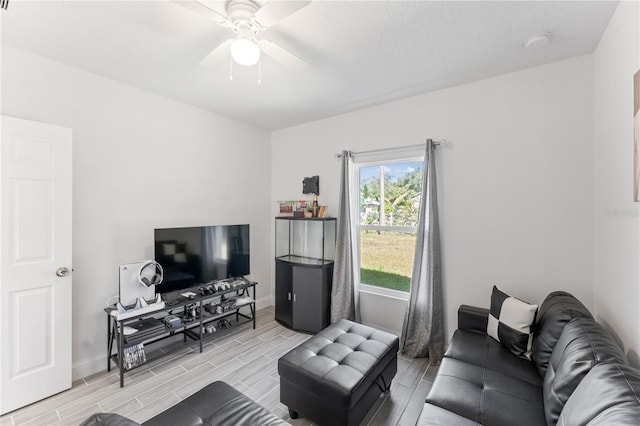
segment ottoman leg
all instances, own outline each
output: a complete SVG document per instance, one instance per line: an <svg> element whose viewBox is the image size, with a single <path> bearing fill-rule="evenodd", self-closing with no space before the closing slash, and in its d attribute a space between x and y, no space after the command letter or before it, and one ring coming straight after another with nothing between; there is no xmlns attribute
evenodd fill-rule
<svg viewBox="0 0 640 426"><path fill-rule="evenodd" d="M299 413L295 411L290 408L288 408L288 412L291 419L297 419L299 415Z"/></svg>

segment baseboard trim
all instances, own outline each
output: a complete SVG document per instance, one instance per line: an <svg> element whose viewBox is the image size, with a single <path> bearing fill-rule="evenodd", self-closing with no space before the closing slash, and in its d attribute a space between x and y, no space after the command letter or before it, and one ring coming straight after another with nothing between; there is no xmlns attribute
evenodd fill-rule
<svg viewBox="0 0 640 426"><path fill-rule="evenodd" d="M78 362L72 364L72 381L76 381L106 370L107 357L105 355L82 361Z"/></svg>
<svg viewBox="0 0 640 426"><path fill-rule="evenodd" d="M256 310L259 310L273 305L272 301L272 297L270 295L257 299L256 300Z"/></svg>

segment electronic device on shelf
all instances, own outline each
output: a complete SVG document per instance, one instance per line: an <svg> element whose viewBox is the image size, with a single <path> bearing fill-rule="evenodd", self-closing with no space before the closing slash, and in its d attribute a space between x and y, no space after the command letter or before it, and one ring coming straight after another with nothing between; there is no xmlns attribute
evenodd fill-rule
<svg viewBox="0 0 640 426"><path fill-rule="evenodd" d="M216 304L217 306L222 300L221 296L215 296L208 304L204 306L205 311L206 311L212 314L215 313Z"/></svg>
<svg viewBox="0 0 640 426"><path fill-rule="evenodd" d="M164 269L164 279L162 285L155 288L157 293L167 293L199 286L208 285L232 278L250 274L250 227L247 223L239 225L227 225L192 227L155 229L154 234L155 261L162 265Z"/></svg>
<svg viewBox="0 0 640 426"><path fill-rule="evenodd" d="M140 320L131 323L126 326L129 329L123 329L124 337L124 342L128 343L130 339L143 340L152 337L165 329L163 322L154 318L148 318Z"/></svg>
<svg viewBox="0 0 640 426"><path fill-rule="evenodd" d="M166 307L167 306L174 306L180 303L180 300L179 300L175 298L171 298L173 299L169 299L165 300Z"/></svg>
<svg viewBox="0 0 640 426"><path fill-rule="evenodd" d="M163 268L159 263L153 260L145 260L143 261L133 262L119 265L119 303L124 307L136 304L139 299L148 300L155 299L155 286L162 283L163 279Z"/></svg>
<svg viewBox="0 0 640 426"><path fill-rule="evenodd" d="M235 288L248 284L248 281L245 279L241 277L242 278L237 278L230 282L229 283L229 284L231 288Z"/></svg>
<svg viewBox="0 0 640 426"><path fill-rule="evenodd" d="M221 282L215 283L213 286L216 291L220 291L227 290L231 288L231 286L229 283L222 281Z"/></svg>
<svg viewBox="0 0 640 426"><path fill-rule="evenodd" d="M182 322L180 318L176 315L168 315L163 319L165 323L168 327L174 328L178 328L182 326Z"/></svg>
<svg viewBox="0 0 640 426"><path fill-rule="evenodd" d="M161 298L159 294L154 303L147 303L143 298L139 298L134 306L130 307L125 307L119 301L114 308L111 309L110 314L112 316L118 321L164 309L166 303Z"/></svg>
<svg viewBox="0 0 640 426"><path fill-rule="evenodd" d="M216 291L212 285L207 285L199 288L199 291L201 296L210 295L214 294Z"/></svg>
<svg viewBox="0 0 640 426"><path fill-rule="evenodd" d="M232 326L231 322L228 319L224 318L225 319L220 319L218 322L218 327L219 329L228 328L232 327Z"/></svg>
<svg viewBox="0 0 640 426"><path fill-rule="evenodd" d="M180 296L181 296L188 299L196 299L194 298L198 295L197 294L191 291L186 291L188 292L181 293Z"/></svg>

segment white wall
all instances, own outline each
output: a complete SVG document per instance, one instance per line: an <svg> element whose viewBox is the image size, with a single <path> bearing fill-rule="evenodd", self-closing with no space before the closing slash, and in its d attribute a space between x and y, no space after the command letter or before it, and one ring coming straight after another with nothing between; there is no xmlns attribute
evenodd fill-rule
<svg viewBox="0 0 640 426"><path fill-rule="evenodd" d="M495 283L507 292L528 301L540 303L550 291L563 289L574 294L588 306L592 306L593 217L592 100L592 56L584 56L378 106L274 132L272 136L272 201L301 197L301 181L304 176L320 175L321 204L327 204L333 214L337 211L340 166L334 155L344 149L359 151L422 143L428 137L447 140L452 145L437 152L447 332L451 334L456 327L456 311L460 303L488 307L491 287ZM363 321L400 330L404 303L366 294L362 299Z"/></svg>
<svg viewBox="0 0 640 426"><path fill-rule="evenodd" d="M624 344L629 359L635 366L640 366L640 205L633 202L633 76L640 67L640 2L620 2L593 56L594 66L594 223L594 297L596 318L614 330Z"/></svg>
<svg viewBox="0 0 640 426"><path fill-rule="evenodd" d="M245 223L251 224L252 278L259 282L257 297L263 306L270 303L270 218L264 214L269 205L269 134L262 130L95 75L17 50L2 46L2 114L73 128L73 268L73 344L74 378L104 370L106 363L106 321L103 309L108 298L118 293L118 264L153 257L153 228L161 227Z"/></svg>

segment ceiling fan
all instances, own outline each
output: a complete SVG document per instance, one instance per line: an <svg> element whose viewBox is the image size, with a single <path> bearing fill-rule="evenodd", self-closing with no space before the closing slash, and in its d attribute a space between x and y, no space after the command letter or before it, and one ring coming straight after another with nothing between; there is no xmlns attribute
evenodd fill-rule
<svg viewBox="0 0 640 426"><path fill-rule="evenodd" d="M192 0L174 0L175 3L215 22L222 27L231 29L236 36L224 41L216 47L203 59L201 63L212 61L230 51L233 61L243 66L252 66L259 62L262 52L282 64L294 68L304 67L307 63L276 43L265 38L258 38L258 34L285 18L311 3L311 0L281 1L272 0L267 2L262 6L255 1L249 0L228 0L224 2L208 2Z"/></svg>

